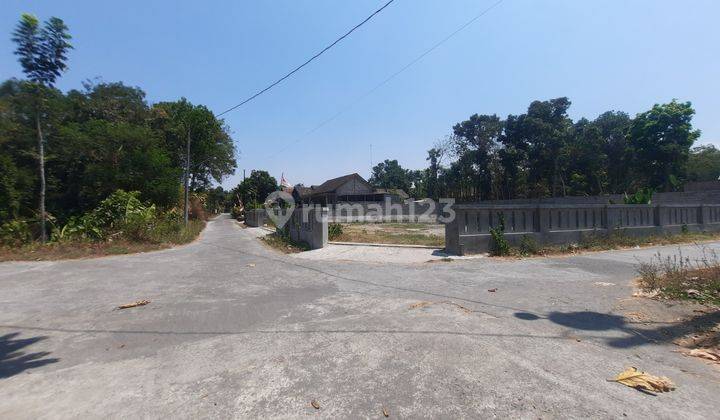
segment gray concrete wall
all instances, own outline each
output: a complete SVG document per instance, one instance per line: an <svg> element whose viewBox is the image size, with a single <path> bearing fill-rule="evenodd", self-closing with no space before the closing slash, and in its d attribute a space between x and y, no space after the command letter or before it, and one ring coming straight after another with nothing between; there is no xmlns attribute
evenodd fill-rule
<svg viewBox="0 0 720 420"><path fill-rule="evenodd" d="M284 228L293 241L304 243L312 249L324 248L328 242L328 209L325 207L298 207L294 211Z"/></svg>
<svg viewBox="0 0 720 420"><path fill-rule="evenodd" d="M605 234L615 231L630 235L647 235L669 233L679 233L685 228L690 231L720 231L720 204L690 204L614 205L602 205L598 204L574 205L544 204L537 205L519 204L494 205L480 204L462 204L453 206L457 217L445 226L446 251L460 255L488 252L493 241L489 230L500 225L500 214L504 218L506 239L513 245L518 245L524 236L530 237L540 244L566 244L579 242L591 235Z"/></svg>
<svg viewBox="0 0 720 420"><path fill-rule="evenodd" d="M267 222L268 218L267 214L265 209L255 209L251 210L245 210L245 225L253 227L258 227L262 226Z"/></svg>
<svg viewBox="0 0 720 420"><path fill-rule="evenodd" d="M521 204L551 204L570 205L605 204L623 204L623 194L610 194L612 195L592 196L579 196L536 198L501 200L491 200L478 202L477 204L498 205ZM720 204L720 190L687 190L683 192L664 192L652 194L652 204L666 204L689 203Z"/></svg>

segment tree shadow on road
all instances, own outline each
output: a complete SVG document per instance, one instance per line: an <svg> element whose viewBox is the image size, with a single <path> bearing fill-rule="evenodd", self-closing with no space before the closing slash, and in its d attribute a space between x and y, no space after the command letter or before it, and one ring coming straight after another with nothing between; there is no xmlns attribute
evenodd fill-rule
<svg viewBox="0 0 720 420"><path fill-rule="evenodd" d="M0 336L0 379L7 378L22 372L26 370L57 362L60 360L55 358L45 358L51 353L47 352L42 352L26 353L21 350L38 342L47 339L46 335L27 338L17 338L20 334L18 331Z"/></svg>
<svg viewBox="0 0 720 420"><path fill-rule="evenodd" d="M692 317L676 323L664 323L660 326L652 328L637 328L638 323L631 322L625 317L618 315L587 311L577 312L551 312L546 316L542 317L528 312L515 312L514 317L527 321L531 321L543 318L562 326L577 330L592 331L610 331L614 330L626 333L627 336L619 338L607 338L606 342L609 346L619 348L626 348L658 343L670 342L691 333L712 328L720 323L720 311L715 311Z"/></svg>

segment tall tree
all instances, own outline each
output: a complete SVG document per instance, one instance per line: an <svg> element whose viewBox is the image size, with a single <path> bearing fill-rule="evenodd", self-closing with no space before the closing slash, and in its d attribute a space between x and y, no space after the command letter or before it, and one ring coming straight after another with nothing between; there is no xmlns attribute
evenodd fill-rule
<svg viewBox="0 0 720 420"><path fill-rule="evenodd" d="M503 122L495 115L482 115L474 114L468 120L458 123L453 128L456 149L456 153L468 162L474 173L477 198L481 200L489 198L491 193L492 179L491 166L503 129Z"/></svg>
<svg viewBox="0 0 720 420"><path fill-rule="evenodd" d="M190 190L209 187L212 179L220 183L225 176L233 173L236 165L234 144L223 121L217 119L211 111L202 105L194 105L183 98L175 102L163 102L155 105L153 109L153 125L165 133L167 146L173 160L178 166L182 165L185 169L184 182L186 209Z"/></svg>
<svg viewBox="0 0 720 420"><path fill-rule="evenodd" d="M626 113L622 112L609 111L600 115L593 121L593 125L599 130L602 141L602 147L599 149L606 159L606 168L608 187L608 192L613 193L622 193L627 191L629 187L630 169L632 164L631 160L632 156L628 141L628 134L631 122L631 118Z"/></svg>
<svg viewBox="0 0 720 420"><path fill-rule="evenodd" d="M42 128L43 110L44 112L43 95L45 88L52 87L57 79L67 68L67 53L72 47L69 41L71 37L68 32L68 28L60 18L52 17L44 23L44 27L40 29L38 19L31 14L23 14L12 36L12 41L17 44L15 54L19 56L19 61L27 77L36 87L35 123L37 136L40 183L40 195L39 206L41 224L40 229L41 242L45 242L47 238L46 225L45 196L46 190L44 141Z"/></svg>
<svg viewBox="0 0 720 420"><path fill-rule="evenodd" d="M389 189L401 189L407 192L410 190L410 180L408 171L400 166L397 160L386 160L373 167L371 176L369 181L374 187Z"/></svg>
<svg viewBox="0 0 720 420"><path fill-rule="evenodd" d="M239 197L246 206L252 207L260 205L264 202L269 194L278 190L278 181L266 171L262 170L252 170L249 176L240 183L232 192L232 197Z"/></svg>
<svg viewBox="0 0 720 420"><path fill-rule="evenodd" d="M692 130L691 119L695 112L690 102L681 103L674 100L666 104L655 104L651 110L637 115L632 122L629 133L630 144L634 154L634 178L640 181L639 187L648 187L665 190L676 190L685 179L689 152L694 142L700 135L700 130Z"/></svg>
<svg viewBox="0 0 720 420"><path fill-rule="evenodd" d="M720 151L715 146L708 144L691 149L688 162L687 177L688 181L714 181L720 179Z"/></svg>

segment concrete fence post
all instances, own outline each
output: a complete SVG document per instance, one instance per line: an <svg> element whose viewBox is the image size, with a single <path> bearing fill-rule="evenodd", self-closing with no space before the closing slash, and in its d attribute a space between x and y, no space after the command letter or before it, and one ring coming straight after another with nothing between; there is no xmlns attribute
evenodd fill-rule
<svg viewBox="0 0 720 420"><path fill-rule="evenodd" d="M550 231L551 221L551 209L542 207L537 207L536 211L537 211L538 228L538 232L545 233Z"/></svg>
<svg viewBox="0 0 720 420"><path fill-rule="evenodd" d="M698 209L698 223L701 227L702 231L706 229L706 225L710 224L710 207L709 207L705 205L700 205Z"/></svg>

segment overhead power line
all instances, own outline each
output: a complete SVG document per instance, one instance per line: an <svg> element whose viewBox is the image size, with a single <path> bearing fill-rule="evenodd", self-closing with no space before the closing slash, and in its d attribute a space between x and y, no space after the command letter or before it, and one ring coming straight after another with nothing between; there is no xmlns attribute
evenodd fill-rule
<svg viewBox="0 0 720 420"><path fill-rule="evenodd" d="M436 49L445 43L503 2L505 0L499 0L494 3L480 12L448 35L440 40L395 72L390 75L372 88L346 105L334 114L321 122L295 140L266 158L271 159L283 152L293 145L303 140L303 139L337 118L343 114L351 108L357 103L369 96L373 93L422 59Z"/></svg>
<svg viewBox="0 0 720 420"><path fill-rule="evenodd" d="M365 19L333 42L300 65L295 68L288 73L266 87L234 106L218 114L218 117L236 109L266 92L286 79L301 69L327 51L344 39L357 29L366 23L391 4L395 0L389 0L381 7L375 11Z"/></svg>

